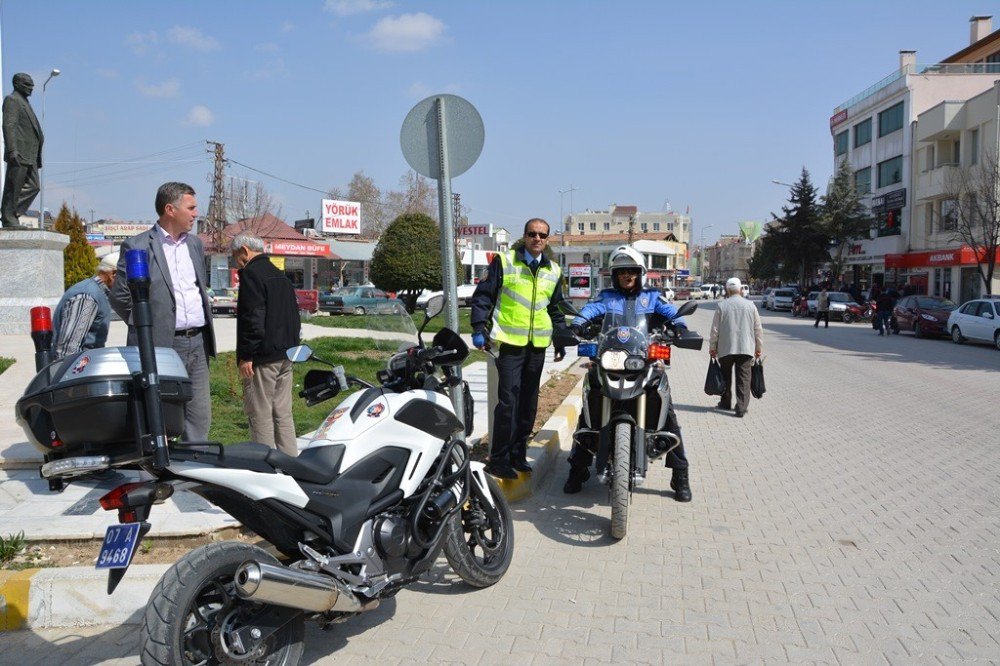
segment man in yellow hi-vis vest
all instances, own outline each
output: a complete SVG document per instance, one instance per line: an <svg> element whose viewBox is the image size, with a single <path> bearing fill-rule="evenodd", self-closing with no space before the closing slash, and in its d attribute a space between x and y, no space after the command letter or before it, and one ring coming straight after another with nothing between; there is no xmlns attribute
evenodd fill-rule
<svg viewBox="0 0 1000 666"><path fill-rule="evenodd" d="M566 331L565 317L556 307L563 300L560 266L546 255L549 224L540 218L533 218L526 223L523 238L507 252L498 254L489 265L486 279L479 282L472 298L471 322L473 330L473 343L479 350L491 345L497 346L498 402L494 414L494 430L490 433L491 453L485 471L499 478L516 479L519 472L532 472L527 460L527 442L535 420L540 380L546 349L553 340L553 332ZM555 361L564 358L565 350L557 344L555 348Z"/></svg>

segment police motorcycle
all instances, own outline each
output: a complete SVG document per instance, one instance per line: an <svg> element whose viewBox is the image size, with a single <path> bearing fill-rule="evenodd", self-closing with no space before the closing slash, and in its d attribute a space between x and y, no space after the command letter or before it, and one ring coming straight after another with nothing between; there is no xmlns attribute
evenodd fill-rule
<svg viewBox="0 0 1000 666"><path fill-rule="evenodd" d="M109 595L123 578L137 546L148 531L151 508L180 491L194 492L223 510L272 544L280 557L258 546L240 542L216 542L188 552L164 574L149 599L142 628L142 664L297 664L302 654L305 619L315 620L326 629L376 607L430 569L442 551L456 574L473 587L487 587L501 580L512 561L514 542L512 514L495 480L484 473L482 463L470 462L463 436L471 430L471 396L467 396L466 425L456 416L448 393L466 388L453 370L467 357L468 347L456 333L444 328L425 346L421 334L428 321L443 310L443 297L432 298L419 333L408 315L383 315L372 320L406 322L395 331L375 331L372 335L396 350L378 376L379 386L345 374L342 366L307 371L299 396L314 406L353 386L360 388L331 411L297 458L263 445L176 442L183 428L183 405L192 391L181 360L172 349L153 348L148 298L148 268L143 250L133 250L126 259L140 346L92 350L45 364L46 318L39 313L35 337L39 371L16 406L17 418L31 441L47 455L41 473L55 489L88 473L111 469L142 470L138 480L119 486L100 499L103 509L118 511L119 524L109 527L95 566L109 570ZM308 346L288 351L292 361L317 360Z"/></svg>
<svg viewBox="0 0 1000 666"><path fill-rule="evenodd" d="M667 430L671 391L667 372L670 367L673 347L700 350L704 339L696 333L674 325L658 314L641 315L609 311L602 317L596 318L576 329L581 340L577 347L578 355L592 359L584 385L583 413L580 426L574 434L574 441L584 445L594 454L598 480L609 487L612 514L611 537L623 539L627 532L628 513L632 490L645 482L649 461L665 455L680 443L677 435ZM697 303L689 301L678 307L677 317L689 315L697 309ZM565 314L576 316L580 314L570 303L562 305Z"/></svg>

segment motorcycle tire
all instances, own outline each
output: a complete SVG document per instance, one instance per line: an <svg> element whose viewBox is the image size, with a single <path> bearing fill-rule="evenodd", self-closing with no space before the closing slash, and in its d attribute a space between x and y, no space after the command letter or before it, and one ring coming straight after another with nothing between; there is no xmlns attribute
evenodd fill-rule
<svg viewBox="0 0 1000 666"><path fill-rule="evenodd" d="M294 666L299 663L304 649L304 614L298 615L265 640L258 648L259 653L227 655L219 639L218 627L223 622L231 631L243 612L254 613L264 605L239 598L236 594L233 578L238 567L249 559L277 565L277 559L257 546L234 542L219 542L203 546L186 554L167 571L154 589L146 606L141 634L141 663L145 665L217 663L248 660L280 666Z"/></svg>
<svg viewBox="0 0 1000 666"><path fill-rule="evenodd" d="M479 490L474 481L467 505L452 517L446 531L444 550L448 562L459 577L473 587L484 588L495 584L504 576L510 565L514 550L514 537L512 513L499 485L492 476L487 476L487 485L493 500L493 507Z"/></svg>
<svg viewBox="0 0 1000 666"><path fill-rule="evenodd" d="M614 437L614 454L611 489L611 537L619 540L626 537L630 496L631 456L632 429L629 423L619 423L615 426Z"/></svg>

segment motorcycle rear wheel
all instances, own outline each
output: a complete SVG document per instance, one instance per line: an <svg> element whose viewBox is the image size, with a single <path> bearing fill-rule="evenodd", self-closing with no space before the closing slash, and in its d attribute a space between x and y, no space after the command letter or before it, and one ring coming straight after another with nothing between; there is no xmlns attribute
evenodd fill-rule
<svg viewBox="0 0 1000 666"><path fill-rule="evenodd" d="M473 481L468 503L452 517L446 531L444 550L447 560L454 571L468 584L480 588L488 587L498 582L506 573L512 560L514 548L513 520L509 506L498 484L493 477L486 475L487 485L493 500L492 507Z"/></svg>
<svg viewBox="0 0 1000 666"><path fill-rule="evenodd" d="M257 546L234 542L220 542L203 546L186 554L171 567L158 582L146 606L141 634L141 663L145 665L159 664L213 664L249 660L253 663L280 666L293 666L299 663L304 647L304 615L300 614L264 641L254 654L225 654L223 627L231 631L237 627L242 616L255 613L264 605L241 599L236 595L233 578L237 568L248 559L278 565L274 557Z"/></svg>
<svg viewBox="0 0 1000 666"><path fill-rule="evenodd" d="M614 436L614 454L611 489L611 536L615 539L621 539L626 537L630 496L629 484L631 473L631 450L632 430L629 423L618 423L615 427Z"/></svg>

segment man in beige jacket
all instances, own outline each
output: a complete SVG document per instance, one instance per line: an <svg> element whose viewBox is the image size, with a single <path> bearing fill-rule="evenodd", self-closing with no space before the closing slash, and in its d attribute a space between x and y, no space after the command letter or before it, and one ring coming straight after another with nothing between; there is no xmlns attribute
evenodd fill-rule
<svg viewBox="0 0 1000 666"><path fill-rule="evenodd" d="M742 418L747 411L750 394L751 370L753 359L762 355L763 328L757 308L748 300L741 296L741 281L733 276L726 283L726 298L719 304L714 316L711 331L709 352L712 358L718 358L725 378L726 388L717 406L721 409L730 410L732 401L732 382L733 368L736 367L736 398L735 415Z"/></svg>

